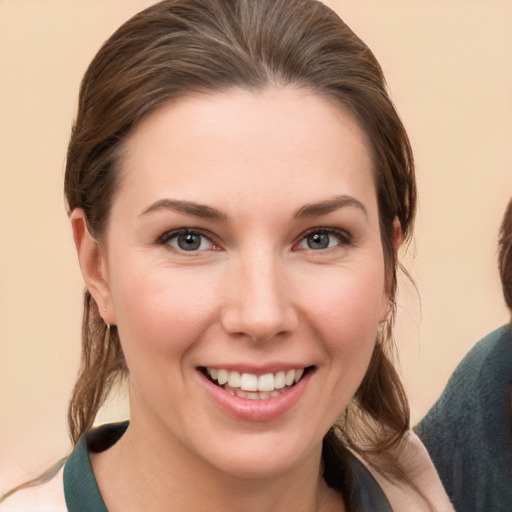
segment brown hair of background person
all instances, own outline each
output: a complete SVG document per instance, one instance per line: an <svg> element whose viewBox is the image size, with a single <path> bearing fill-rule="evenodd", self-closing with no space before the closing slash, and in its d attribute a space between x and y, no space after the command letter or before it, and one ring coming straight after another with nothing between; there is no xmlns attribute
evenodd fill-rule
<svg viewBox="0 0 512 512"><path fill-rule="evenodd" d="M498 245L498 264L503 290L504 298L509 309L512 313L512 200L511 198L505 211L500 229Z"/></svg>

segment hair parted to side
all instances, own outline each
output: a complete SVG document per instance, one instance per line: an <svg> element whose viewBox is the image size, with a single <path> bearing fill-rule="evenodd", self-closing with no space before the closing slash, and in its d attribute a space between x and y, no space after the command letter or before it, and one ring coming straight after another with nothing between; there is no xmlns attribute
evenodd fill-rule
<svg viewBox="0 0 512 512"><path fill-rule="evenodd" d="M504 214L499 234L498 249L498 264L503 291L504 296L507 306L512 314L512 198L510 200Z"/></svg>
<svg viewBox="0 0 512 512"><path fill-rule="evenodd" d="M123 146L128 136L143 118L163 104L190 94L223 92L233 89L259 90L271 86L288 86L308 88L342 105L353 113L367 136L372 154L380 220L380 228L393 311L386 326L381 330L368 371L352 402L339 420L339 433L329 431L324 442L325 479L334 486L339 479L339 459L347 445L364 456L371 452L380 460L379 468L392 476L400 476L394 456L409 425L408 403L398 375L390 359L398 263L393 246L393 219L399 218L404 240L411 236L416 203L416 191L412 153L406 132L389 97L381 68L370 50L332 10L314 0L166 0L144 10L122 25L104 44L88 68L81 85L77 115L68 150L65 180L65 192L69 209L83 208L90 233L101 245L108 225L110 208L122 175ZM116 380L127 373L116 328L112 327L110 344L103 343L106 327L90 294L86 290L82 340L82 363L69 408L69 431L74 443L92 425L97 412Z"/></svg>

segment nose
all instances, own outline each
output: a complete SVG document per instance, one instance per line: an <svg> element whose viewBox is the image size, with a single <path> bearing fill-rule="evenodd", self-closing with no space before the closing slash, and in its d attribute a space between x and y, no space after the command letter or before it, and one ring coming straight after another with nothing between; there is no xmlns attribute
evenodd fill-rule
<svg viewBox="0 0 512 512"><path fill-rule="evenodd" d="M268 341L279 335L283 335L293 332L297 327L299 321L297 309L293 302L293 279L283 268L284 264L271 254L261 254L241 259L234 265L236 268L230 278L230 284L226 287L228 291L222 314L222 323L225 331L232 335L248 337L256 341Z"/></svg>

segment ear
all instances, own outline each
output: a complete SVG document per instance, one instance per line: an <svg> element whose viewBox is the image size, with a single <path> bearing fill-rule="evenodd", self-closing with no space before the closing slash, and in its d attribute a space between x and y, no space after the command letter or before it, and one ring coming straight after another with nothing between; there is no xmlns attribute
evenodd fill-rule
<svg viewBox="0 0 512 512"><path fill-rule="evenodd" d="M389 315L391 309L391 305L390 301L391 297L392 281L391 283L393 272L386 270L386 277L385 290L383 294L383 311L380 319L380 323L384 323ZM397 216L393 219L392 236L393 265L397 261L398 255L398 251L402 241L402 233L401 224Z"/></svg>
<svg viewBox="0 0 512 512"><path fill-rule="evenodd" d="M402 232L400 220L396 216L393 221L393 225L392 242L395 260L397 257L397 253L402 241Z"/></svg>
<svg viewBox="0 0 512 512"><path fill-rule="evenodd" d="M110 289L108 279L106 260L104 252L99 244L90 234L88 230L84 211L79 208L72 210L70 217L74 241L82 274L88 289L96 303L100 314L107 324L116 325L115 316L113 312Z"/></svg>

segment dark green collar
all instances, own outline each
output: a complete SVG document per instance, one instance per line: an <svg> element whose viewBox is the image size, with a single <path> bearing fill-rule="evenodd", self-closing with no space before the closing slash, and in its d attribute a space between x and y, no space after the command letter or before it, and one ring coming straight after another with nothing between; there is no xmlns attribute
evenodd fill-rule
<svg viewBox="0 0 512 512"><path fill-rule="evenodd" d="M113 445L124 433L128 426L128 422L103 425L81 437L67 461L64 468L64 487L66 503L69 512L108 512L100 493L93 473L89 457L89 451L98 452L102 451Z"/></svg>
<svg viewBox="0 0 512 512"><path fill-rule="evenodd" d="M66 503L69 512L108 512L100 493L93 473L89 457L89 451L100 452L107 449L120 439L128 427L128 421L120 423L103 425L82 436L67 461L64 468L64 486ZM392 509L384 493L374 478L368 470L355 456L348 452L350 457L349 464L350 483L344 486L350 489L352 501L358 504L354 512L392 512Z"/></svg>

